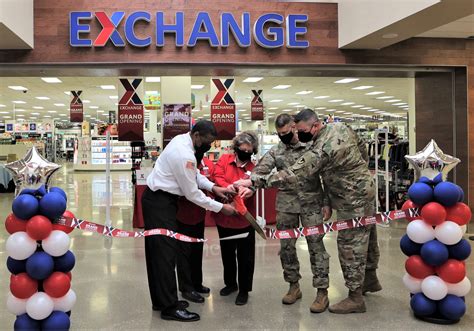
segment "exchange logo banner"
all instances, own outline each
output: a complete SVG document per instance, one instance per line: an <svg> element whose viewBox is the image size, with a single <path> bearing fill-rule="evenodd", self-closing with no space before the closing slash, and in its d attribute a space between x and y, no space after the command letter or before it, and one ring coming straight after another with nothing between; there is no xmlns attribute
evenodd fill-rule
<svg viewBox="0 0 474 331"><path fill-rule="evenodd" d="M70 122L83 122L83 104L81 99L80 98L81 93L82 95L82 91L71 91L70 96L71 94L70 111Z"/></svg>
<svg viewBox="0 0 474 331"><path fill-rule="evenodd" d="M211 78L211 96L213 96L211 103L211 120L214 124L217 130L218 135L217 139L222 140L230 140L235 137L236 129L236 112L234 98L234 78L226 78L222 79L216 78Z"/></svg>
<svg viewBox="0 0 474 331"><path fill-rule="evenodd" d="M251 120L263 120L264 118L264 109L263 100L262 93L263 95L263 90L252 90L253 98L251 102Z"/></svg>
<svg viewBox="0 0 474 331"><path fill-rule="evenodd" d="M144 112L143 103L140 97L143 93L143 85L141 85L142 79L138 78L131 79L121 78L119 86L118 125L119 141L143 141Z"/></svg>

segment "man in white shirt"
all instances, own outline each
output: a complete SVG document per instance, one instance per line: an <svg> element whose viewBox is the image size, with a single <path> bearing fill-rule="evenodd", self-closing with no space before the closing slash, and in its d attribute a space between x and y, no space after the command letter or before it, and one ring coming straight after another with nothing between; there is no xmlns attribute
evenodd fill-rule
<svg viewBox="0 0 474 331"><path fill-rule="evenodd" d="M231 188L220 188L198 172L195 154L204 153L210 149L211 143L217 138L217 132L212 122L203 120L196 123L190 132L174 137L164 150L158 159L153 170L147 179L147 188L143 195L142 204L145 229L163 228L177 232L177 224L176 217L178 196L184 196L188 200L201 207L214 212L221 212L226 215L234 215L237 211L229 204L222 204L205 195L200 189L207 190L224 199L235 193ZM175 239L164 236L147 236L145 240L145 251L149 286L153 309L161 311L161 319L183 321L196 321L200 319L199 315L186 310L189 304L185 301L178 301L175 270L178 247L178 243Z"/></svg>

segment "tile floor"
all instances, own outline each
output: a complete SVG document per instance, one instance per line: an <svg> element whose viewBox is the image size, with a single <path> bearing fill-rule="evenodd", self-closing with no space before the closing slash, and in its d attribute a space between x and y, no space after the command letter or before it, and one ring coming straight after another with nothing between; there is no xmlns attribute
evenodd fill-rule
<svg viewBox="0 0 474 331"><path fill-rule="evenodd" d="M414 319L409 310L409 295L402 284L405 256L399 251L399 239L404 232L405 224L399 223L387 228L379 228L379 242L382 253L379 274L384 290L376 294L368 295L366 299L368 313L343 316L326 313L315 315L308 311L316 293L311 286L311 276L308 253L304 240L298 240L298 251L301 265L303 298L293 306L281 305L281 298L288 288L283 279L278 255L279 243L274 240L257 240L254 289L246 306L234 306L235 295L220 298L218 291L223 285L218 237L215 228L206 228L206 236L209 240L205 246L204 259L205 285L211 287L211 293L204 304L191 304L190 309L201 314L201 321L189 324L161 320L158 312L152 312L149 299L144 258L143 239L114 239L110 241L96 234L74 231L72 235L72 250L76 257L76 266L73 271L73 289L77 292L78 300L72 312L72 330L96 329L111 330L183 329L188 328L207 330L212 329L320 329L343 330L353 329L430 330L448 328L425 323ZM79 217L100 223L105 221L105 177L104 173L72 172L70 166L65 166L55 176L53 184L65 189L69 197L68 208ZM112 199L111 214L114 226L130 230L133 210L130 174L125 172L113 172L111 185ZM329 294L331 302L335 302L347 295L337 258L335 234L330 234L325 239L327 248L331 256L331 285ZM468 312L458 325L450 326L450 330L471 329L474 324L474 312L471 305L474 301L474 291L466 297ZM0 273L0 300L7 300L9 274L3 262ZM7 312L4 304L0 304L0 329L12 329L14 316ZM11 210L12 194L0 194L0 218L4 219ZM0 261L5 261L7 257L4 247L8 235L2 225L0 229ZM474 279L474 259L472 257L467 264L469 276Z"/></svg>

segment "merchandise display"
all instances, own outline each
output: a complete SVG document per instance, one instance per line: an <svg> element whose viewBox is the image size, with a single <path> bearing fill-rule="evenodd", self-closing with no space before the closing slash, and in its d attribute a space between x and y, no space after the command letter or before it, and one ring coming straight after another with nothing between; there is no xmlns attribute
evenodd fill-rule
<svg viewBox="0 0 474 331"><path fill-rule="evenodd" d="M78 140L77 146L75 153L77 156L74 165L74 170L88 170L90 171L105 170L107 151L107 143L105 137L93 137L83 137ZM117 137L110 137L110 164L112 165L111 170L132 170L132 148L129 142L118 141Z"/></svg>

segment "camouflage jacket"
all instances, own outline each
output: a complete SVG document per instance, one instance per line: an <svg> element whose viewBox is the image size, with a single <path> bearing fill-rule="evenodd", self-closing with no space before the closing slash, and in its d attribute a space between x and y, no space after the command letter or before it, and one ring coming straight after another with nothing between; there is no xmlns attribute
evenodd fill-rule
<svg viewBox="0 0 474 331"><path fill-rule="evenodd" d="M277 196L276 209L278 211L290 213L305 213L311 211L317 206L328 206L328 200L326 195L323 190L319 176L311 177L311 180L300 180L297 185L288 185L280 186ZM295 145L286 145L280 142L271 148L260 160L252 172L251 179L257 188L269 187L274 186L266 180L275 168L278 171L289 168L292 165L309 149L307 144L298 143Z"/></svg>
<svg viewBox="0 0 474 331"><path fill-rule="evenodd" d="M324 186L330 201L331 207L337 210L350 210L364 205L375 199L375 185L372 177L368 169L367 158L367 151L364 143L352 129L341 123L331 123L322 128L319 134L313 141L307 152L293 165L286 170L279 171L266 180L274 186L288 185L313 178L314 181L319 181L319 174L323 180Z"/></svg>

